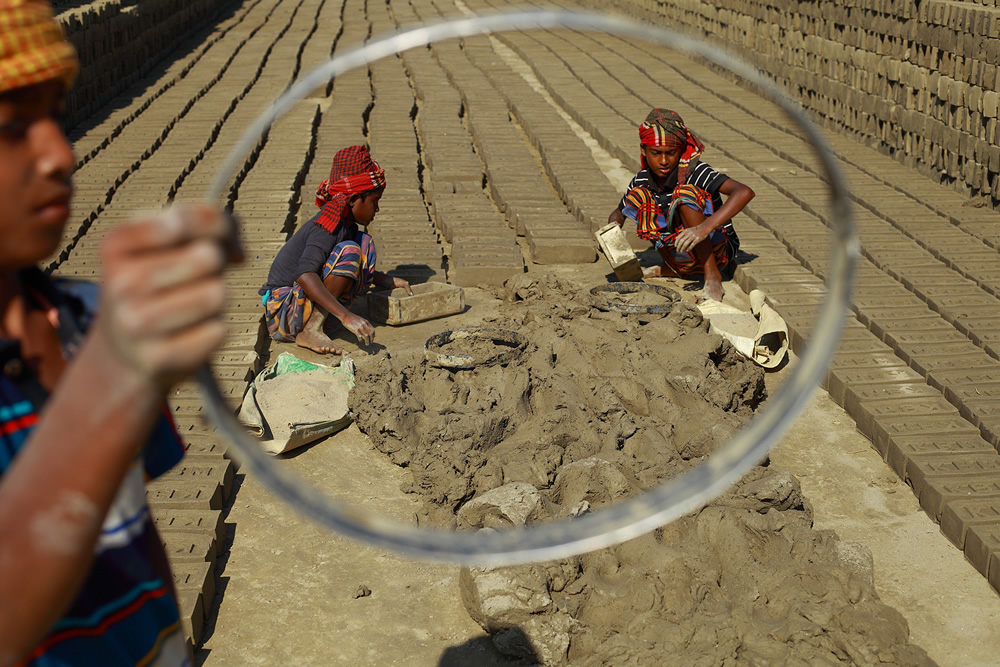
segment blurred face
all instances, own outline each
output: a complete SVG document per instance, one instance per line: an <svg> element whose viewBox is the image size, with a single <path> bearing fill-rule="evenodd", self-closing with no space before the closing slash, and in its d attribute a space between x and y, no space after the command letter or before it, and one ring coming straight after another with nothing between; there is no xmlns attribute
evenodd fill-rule
<svg viewBox="0 0 1000 667"><path fill-rule="evenodd" d="M351 209L354 219L359 225L367 227L373 220L379 210L379 200L384 192L383 188L358 197L351 202Z"/></svg>
<svg viewBox="0 0 1000 667"><path fill-rule="evenodd" d="M649 168L658 179L662 180L672 171L676 168L683 152L683 146L661 146L657 147L641 145L642 150Z"/></svg>
<svg viewBox="0 0 1000 667"><path fill-rule="evenodd" d="M50 255L58 248L69 213L71 192L70 178L75 166L75 155L60 126L64 105L62 83L51 81L0 94L0 215L0 272L12 272L36 264Z"/></svg>

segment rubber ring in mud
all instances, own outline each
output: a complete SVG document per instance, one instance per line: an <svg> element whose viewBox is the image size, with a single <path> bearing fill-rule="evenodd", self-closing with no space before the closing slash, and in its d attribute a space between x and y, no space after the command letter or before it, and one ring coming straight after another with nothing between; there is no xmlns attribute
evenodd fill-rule
<svg viewBox="0 0 1000 667"><path fill-rule="evenodd" d="M316 90L345 73L409 49L424 48L437 41L485 36L495 32L558 29L597 32L669 48L677 53L696 57L735 75L781 109L813 147L821 177L830 187L830 212L823 218L831 231L831 242L824 300L810 330L804 353L779 390L746 426L697 467L637 496L574 518L497 531L454 531L430 529L403 523L329 497L269 457L235 419L235 407L226 403L207 364L195 374L204 394L206 416L230 442L230 452L244 470L301 513L339 533L375 546L422 558L475 566L520 564L568 557L632 539L700 508L727 489L766 456L771 446L786 432L825 376L843 329L860 251L847 184L833 151L800 105L763 73L713 43L677 31L608 14L573 10L525 10L462 18L417 26L369 41L318 66L299 79L248 127L216 174L207 194L208 201L221 202L230 191L232 179L273 123Z"/></svg>
<svg viewBox="0 0 1000 667"><path fill-rule="evenodd" d="M634 313L661 314L669 312L680 299L680 295L676 291L664 286L640 282L615 282L595 287L590 290L590 301L593 306L603 311ZM636 294L644 291L653 293L664 298L664 303L660 305L643 305L631 303L621 295Z"/></svg>
<svg viewBox="0 0 1000 667"><path fill-rule="evenodd" d="M528 342L522 335L514 331L497 328L476 327L445 331L434 335L425 342L425 359L433 365L455 370L466 370L481 366L488 366L508 363L520 355ZM447 354L439 351L446 345L464 339L490 341L494 347L494 352L484 356L456 354Z"/></svg>

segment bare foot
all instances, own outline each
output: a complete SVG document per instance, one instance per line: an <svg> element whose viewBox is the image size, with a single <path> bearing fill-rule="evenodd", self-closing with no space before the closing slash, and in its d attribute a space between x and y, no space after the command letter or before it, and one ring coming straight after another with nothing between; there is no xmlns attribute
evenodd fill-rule
<svg viewBox="0 0 1000 667"><path fill-rule="evenodd" d="M296 344L321 354L330 354L343 355L343 350L335 346L332 340L324 334L315 331L307 330L303 330L296 336L295 340Z"/></svg>
<svg viewBox="0 0 1000 667"><path fill-rule="evenodd" d="M705 298L721 301L724 295L724 290L720 279L716 278L710 278L706 276L703 292Z"/></svg>

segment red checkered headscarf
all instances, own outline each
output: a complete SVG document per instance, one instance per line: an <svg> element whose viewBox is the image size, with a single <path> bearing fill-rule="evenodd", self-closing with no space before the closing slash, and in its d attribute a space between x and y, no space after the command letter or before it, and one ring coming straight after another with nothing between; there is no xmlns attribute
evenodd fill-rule
<svg viewBox="0 0 1000 667"><path fill-rule="evenodd" d="M80 68L74 48L65 38L61 26L54 18L49 3L39 0L0 0L0 94L52 80L61 80L68 90Z"/></svg>
<svg viewBox="0 0 1000 667"><path fill-rule="evenodd" d="M649 113L639 129L640 143L645 146L658 147L668 147L677 146L684 147L678 166L678 185L683 185L688 171L691 166L704 151L705 147L688 129L679 115L675 111L659 108L655 108ZM648 167L644 154L641 154L641 165L644 170Z"/></svg>
<svg viewBox="0 0 1000 667"><path fill-rule="evenodd" d="M386 186L385 172L371 157L368 148L361 146L350 146L337 152L334 158L329 179L323 181L316 192L316 205L322 209L320 216L314 221L332 234L347 213L349 197L354 194L363 194Z"/></svg>

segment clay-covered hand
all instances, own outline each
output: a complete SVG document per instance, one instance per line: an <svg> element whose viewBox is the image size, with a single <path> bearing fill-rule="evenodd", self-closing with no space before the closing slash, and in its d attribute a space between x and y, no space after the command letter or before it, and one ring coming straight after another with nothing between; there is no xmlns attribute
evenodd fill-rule
<svg viewBox="0 0 1000 667"><path fill-rule="evenodd" d="M365 345L369 345L373 342L374 336L374 327L365 319L350 312L342 321L343 325L356 336L359 342Z"/></svg>
<svg viewBox="0 0 1000 667"><path fill-rule="evenodd" d="M397 277L392 277L392 288L404 288L409 296L413 296L413 292L409 283L409 282L404 279Z"/></svg>
<svg viewBox="0 0 1000 667"><path fill-rule="evenodd" d="M100 310L91 329L91 335L102 338L114 355L128 369L165 390L207 362L213 352L223 341L226 328L224 320L225 287L221 272L228 263L242 259L235 242L234 223L225 213L211 206L190 204L176 207L147 219L117 227L102 242L103 282Z"/></svg>
<svg viewBox="0 0 1000 667"><path fill-rule="evenodd" d="M681 252L689 252L707 237L710 230L706 229L704 223L691 227L687 227L677 234L674 240L675 249Z"/></svg>

